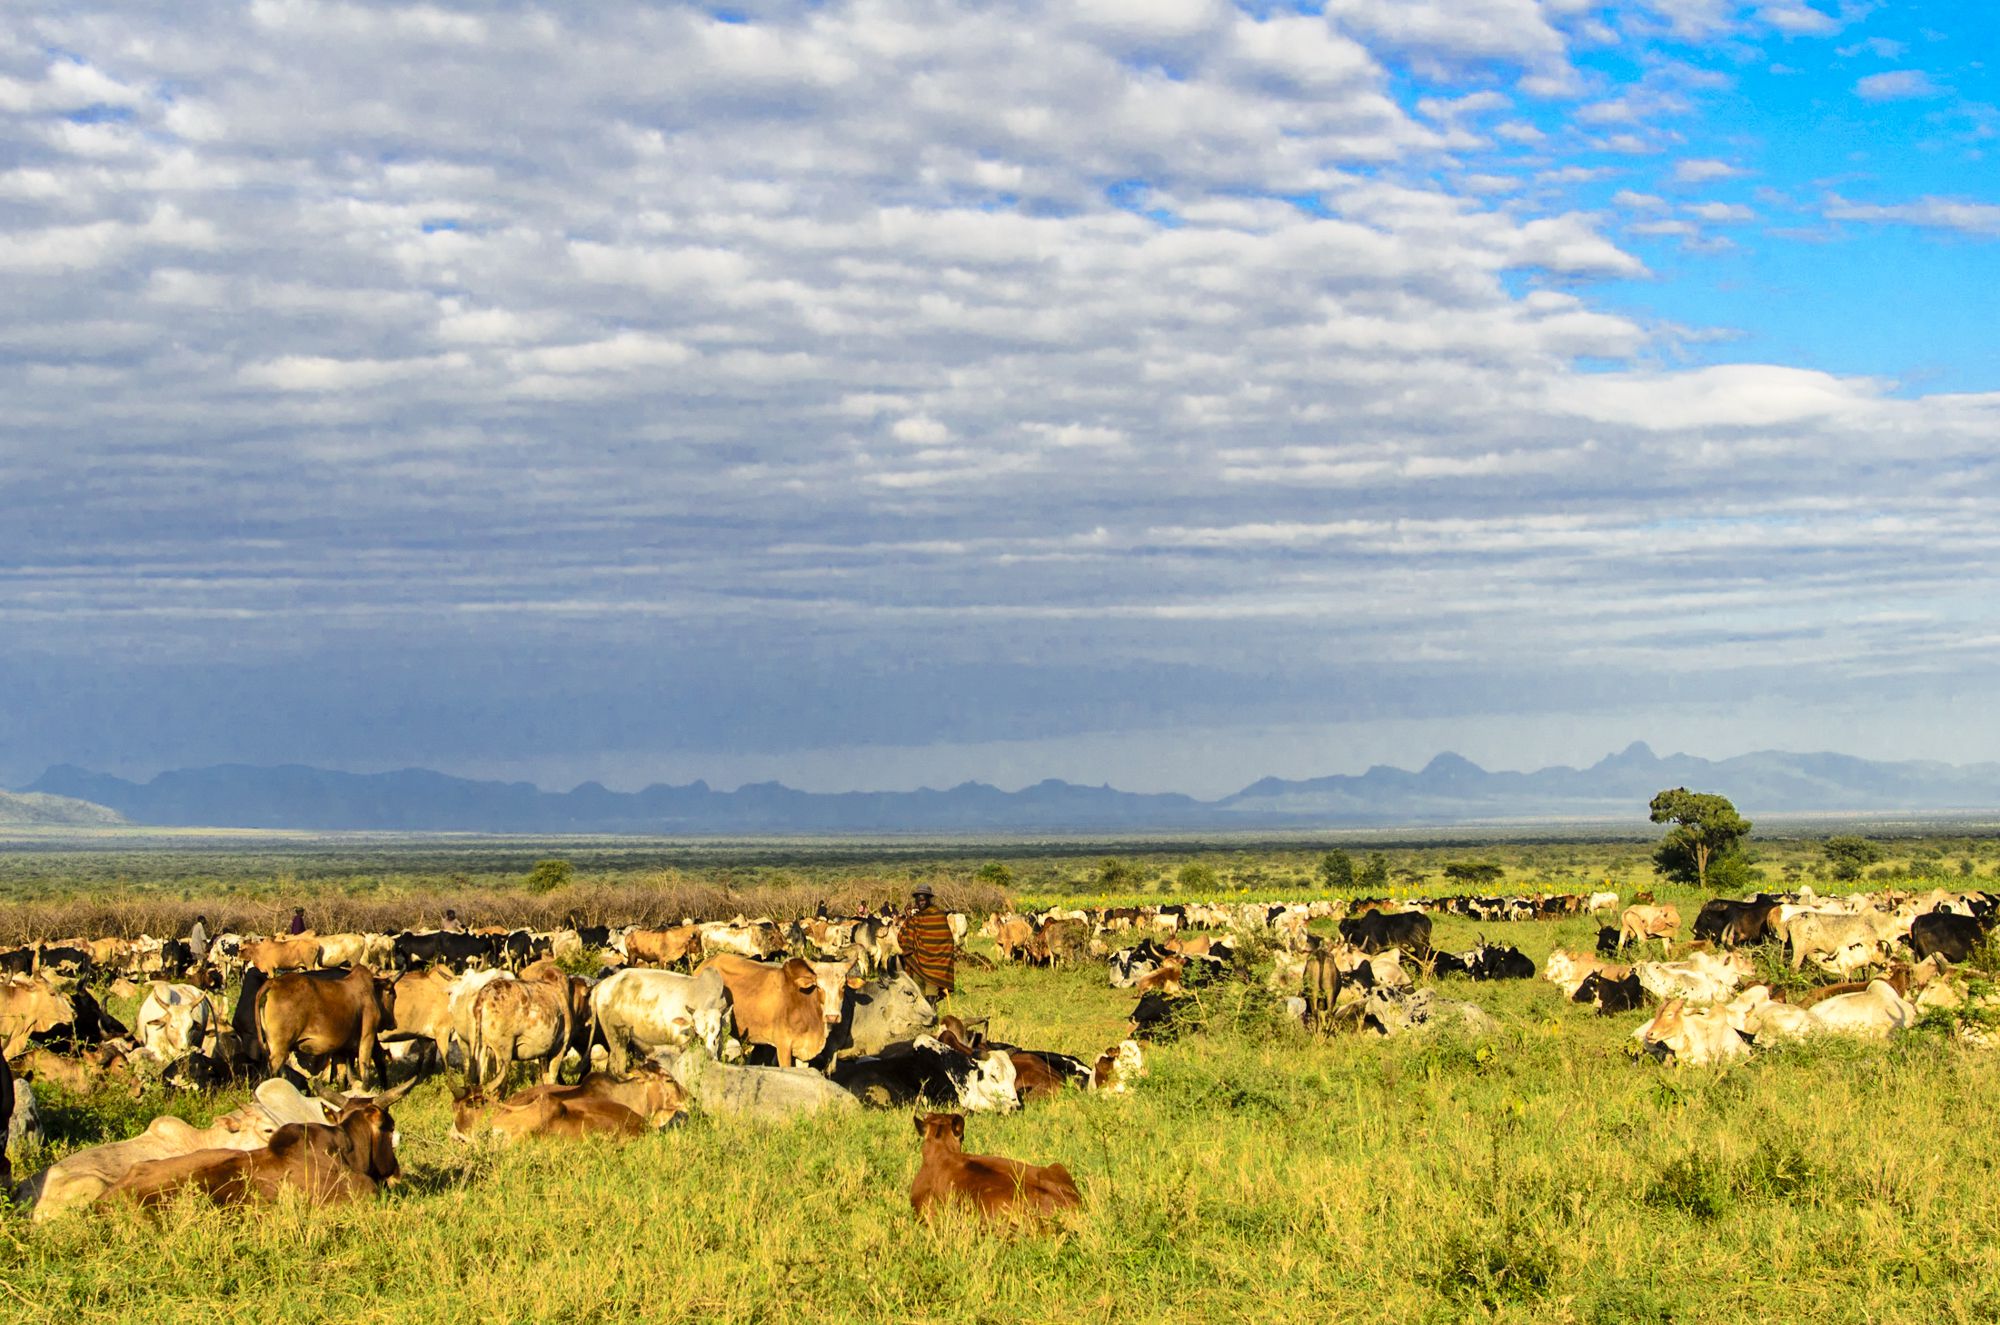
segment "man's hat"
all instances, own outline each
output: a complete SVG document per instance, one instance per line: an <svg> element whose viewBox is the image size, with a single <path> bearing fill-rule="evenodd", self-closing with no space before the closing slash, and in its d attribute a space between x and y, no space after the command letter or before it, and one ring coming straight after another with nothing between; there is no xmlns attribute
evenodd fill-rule
<svg viewBox="0 0 2000 1325"><path fill-rule="evenodd" d="M935 897L934 892L930 885L920 883L913 888L912 895L916 897Z"/></svg>

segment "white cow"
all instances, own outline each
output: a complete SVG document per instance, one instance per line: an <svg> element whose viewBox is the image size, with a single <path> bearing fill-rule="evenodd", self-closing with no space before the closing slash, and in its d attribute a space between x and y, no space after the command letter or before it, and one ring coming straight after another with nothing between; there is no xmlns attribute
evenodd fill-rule
<svg viewBox="0 0 2000 1325"><path fill-rule="evenodd" d="M1754 967L1745 955L1733 952L1720 957L1711 952L1695 952L1685 960L1670 962L1638 962L1632 967L1643 988L1654 997L1664 1000L1676 998L1708 1003L1726 998L1752 974Z"/></svg>
<svg viewBox="0 0 2000 1325"><path fill-rule="evenodd" d="M201 1049L215 1031L220 1018L209 995L195 986L156 981L152 983L138 1011L134 1025L141 1053L162 1064L171 1063Z"/></svg>
<svg viewBox="0 0 2000 1325"><path fill-rule="evenodd" d="M712 1058L722 1055L729 1014L729 994L720 972L711 968L694 975L644 968L632 968L609 975L592 989L589 1003L594 1026L605 1038L613 1074L623 1074L632 1045L645 1054L658 1049L678 1049L699 1043Z"/></svg>

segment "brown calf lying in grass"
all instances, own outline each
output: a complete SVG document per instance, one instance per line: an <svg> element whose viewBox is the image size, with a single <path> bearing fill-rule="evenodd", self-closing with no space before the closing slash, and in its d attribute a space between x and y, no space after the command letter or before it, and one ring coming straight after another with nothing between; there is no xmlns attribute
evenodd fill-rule
<svg viewBox="0 0 2000 1325"><path fill-rule="evenodd" d="M685 1110L685 1093L663 1067L646 1061L624 1080L595 1072L574 1086L537 1085L496 1103L475 1092L455 1096L452 1136L465 1141L484 1131L509 1141L532 1135L574 1137L600 1134L630 1136L645 1132L649 1124L666 1125Z"/></svg>
<svg viewBox="0 0 2000 1325"><path fill-rule="evenodd" d="M911 1203L918 1214L929 1217L951 1202L968 1202L983 1216L1023 1215L1037 1217L1080 1206L1082 1197L1070 1173L1060 1164L1039 1166L997 1156L967 1155L963 1152L964 1115L933 1113L914 1117L915 1128L922 1138L922 1160L911 1190Z"/></svg>

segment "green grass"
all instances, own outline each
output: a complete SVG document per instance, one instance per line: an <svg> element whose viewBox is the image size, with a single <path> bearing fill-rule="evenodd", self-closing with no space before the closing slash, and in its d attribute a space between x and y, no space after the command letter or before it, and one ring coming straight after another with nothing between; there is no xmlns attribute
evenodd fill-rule
<svg viewBox="0 0 2000 1325"><path fill-rule="evenodd" d="M710 1119L630 1144L471 1150L448 1141L445 1088L426 1085L400 1111L409 1184L372 1206L336 1211L170 1212L159 1229L127 1214L11 1228L0 1246L0 1314L27 1320L700 1320L1116 1321L1159 1319L1430 1321L1989 1321L2000 1315L2000 1205L1990 1194L2000 1143L1986 1121L2000 1077L1996 1060L1922 1034L1885 1046L1803 1046L1714 1073L1633 1065L1623 1047L1636 1018L1596 1019L1541 981L1499 987L1447 982L1500 1017L1503 1033L1483 1046L1448 1038L1318 1041L1262 1017L1230 1016L1231 991L1211 990L1209 1030L1150 1053L1151 1074L1129 1097L1070 1096L1018 1116L970 1120L970 1147L1070 1166L1088 1197L1083 1213L1042 1235L918 1224L906 1204L918 1150L905 1113L760 1128ZM1092 1053L1119 1038L1130 999L1091 968L1047 973L1008 968L967 976L963 1011L993 1016L992 1032L1034 1046ZM1441 942L1513 941L1541 960L1557 937L1580 943L1591 927L1582 920L1550 925L1440 923ZM149 1106L125 1103L101 1121L123 1135Z"/></svg>
<svg viewBox="0 0 2000 1325"><path fill-rule="evenodd" d="M342 1210L170 1211L159 1226L123 1213L39 1225L0 1220L0 1321L563 1321L1126 1321L1987 1322L2000 1318L2000 1137L1989 1123L2000 1059L1923 1032L1881 1046L1824 1042L1788 1047L1722 1070L1664 1070L1625 1051L1639 1015L1600 1020L1541 980L1500 986L1447 981L1443 992L1486 1006L1503 1029L1484 1043L1445 1037L1316 1039L1271 1017L1261 985L1204 990L1204 1030L1149 1052L1150 1075L1125 1097L1070 1095L1020 1115L969 1120L968 1148L1069 1166L1087 1196L1084 1211L1040 1234L916 1222L906 1202L918 1151L907 1113L759 1127L707 1119L626 1145L532 1145L500 1153L451 1143L444 1085L425 1085L398 1110L408 1184L373 1205ZM992 1017L992 1034L1034 1047L1093 1054L1120 1038L1132 999L1093 968L1047 971L965 971L958 1012ZM106 1096L49 1102L61 1150L129 1134L167 1101ZM1597 920L1488 925L1439 917L1439 944L1516 943L1540 964L1554 944L1589 948ZM171 1102L197 1119L240 1098ZM1659 889L1691 921L1697 898Z"/></svg>

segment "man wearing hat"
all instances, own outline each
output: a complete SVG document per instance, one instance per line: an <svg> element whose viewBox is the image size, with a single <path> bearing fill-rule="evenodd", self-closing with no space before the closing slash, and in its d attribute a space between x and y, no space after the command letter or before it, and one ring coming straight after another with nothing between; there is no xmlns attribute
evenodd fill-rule
<svg viewBox="0 0 2000 1325"><path fill-rule="evenodd" d="M901 920L900 943L906 969L927 998L937 1002L954 991L955 984L955 941L946 914L934 905L934 893L929 885L919 884L913 890L913 905Z"/></svg>

